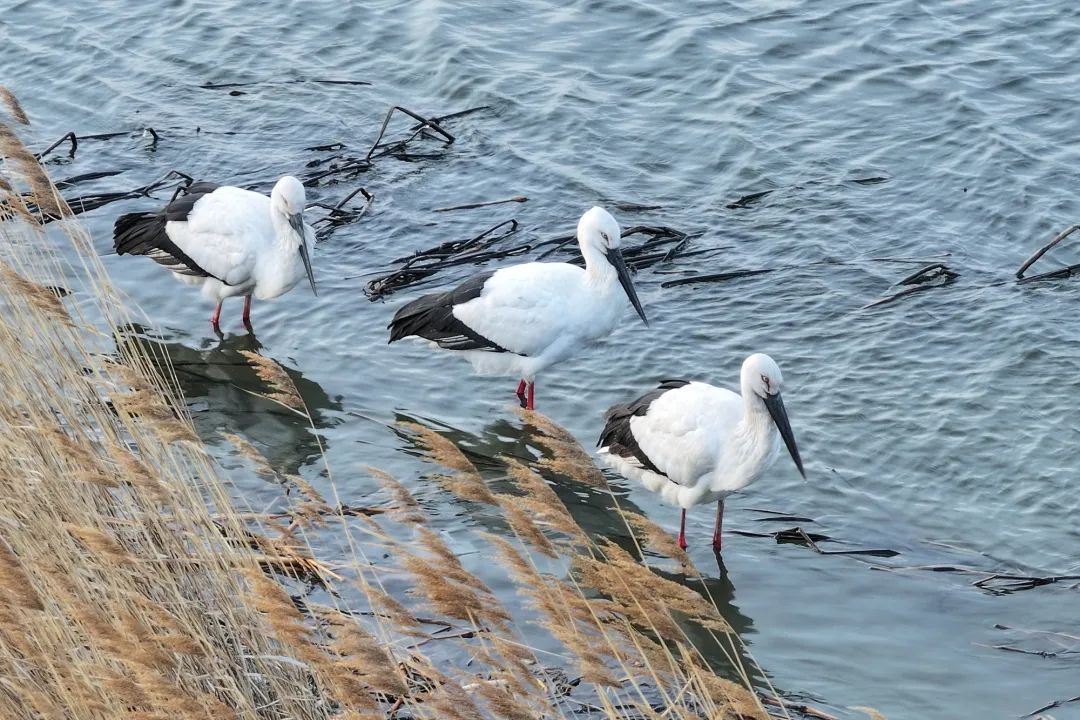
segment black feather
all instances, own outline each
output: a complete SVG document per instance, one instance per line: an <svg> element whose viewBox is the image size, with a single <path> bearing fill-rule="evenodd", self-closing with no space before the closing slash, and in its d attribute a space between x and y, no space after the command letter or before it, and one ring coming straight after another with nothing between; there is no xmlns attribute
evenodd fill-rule
<svg viewBox="0 0 1080 720"><path fill-rule="evenodd" d="M453 290L423 296L398 309L388 327L391 343L406 337L415 336L436 342L442 348L452 350L480 350L494 352L511 352L477 333L453 314L454 307L479 297L485 284L495 271L475 274Z"/></svg>
<svg viewBox="0 0 1080 720"><path fill-rule="evenodd" d="M196 182L189 186L185 194L177 198L158 211L126 214L119 217L114 224L114 247L118 255L145 255L177 274L201 277L211 277L221 280L201 267L172 241L166 231L166 223L172 221L185 221L198 201L218 188L217 184L209 182Z"/></svg>
<svg viewBox="0 0 1080 720"><path fill-rule="evenodd" d="M606 423L598 442L598 447L605 447L609 453L627 458L633 457L645 468L660 475L667 476L648 457L642 450L633 434L630 423L630 418L644 416L653 402L669 390L676 389L687 385L690 381L678 379L668 379L662 381L656 389L650 391L628 403L617 404L608 409L605 414Z"/></svg>

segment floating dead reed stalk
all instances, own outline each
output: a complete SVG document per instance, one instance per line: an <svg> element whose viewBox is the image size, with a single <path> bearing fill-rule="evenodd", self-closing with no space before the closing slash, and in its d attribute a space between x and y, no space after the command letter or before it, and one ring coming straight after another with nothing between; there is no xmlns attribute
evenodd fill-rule
<svg viewBox="0 0 1080 720"><path fill-rule="evenodd" d="M1040 248L1024 262L1016 272L1017 282L1028 282L1040 280L1068 277L1080 270L1080 264L1075 264L1062 268L1033 276L1025 276L1026 271L1049 251L1080 228L1080 224L1073 225L1054 236L1048 243Z"/></svg>

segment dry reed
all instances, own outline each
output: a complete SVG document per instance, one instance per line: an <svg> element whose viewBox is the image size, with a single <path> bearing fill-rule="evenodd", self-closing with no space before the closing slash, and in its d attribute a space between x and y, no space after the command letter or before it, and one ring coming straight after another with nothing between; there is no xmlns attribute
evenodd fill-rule
<svg viewBox="0 0 1080 720"><path fill-rule="evenodd" d="M24 125L29 125L30 121L24 110L16 97L7 87L0 85L0 99L4 104L13 118L18 122Z"/></svg>

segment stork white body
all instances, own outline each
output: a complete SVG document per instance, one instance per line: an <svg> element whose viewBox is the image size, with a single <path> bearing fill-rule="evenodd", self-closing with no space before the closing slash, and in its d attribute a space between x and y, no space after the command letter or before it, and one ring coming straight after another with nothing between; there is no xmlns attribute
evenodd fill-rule
<svg viewBox="0 0 1080 720"><path fill-rule="evenodd" d="M746 359L741 370L741 394L700 382L672 381L630 403L613 406L606 415L607 423L601 438L600 461L682 509L685 524L685 511L696 504L718 501L717 524L713 543L719 549L724 497L745 488L760 478L777 457L782 442L786 444L801 474L802 464L780 395L782 377L778 365L766 355L756 354ZM685 547L685 530L680 530L680 544Z"/></svg>
<svg viewBox="0 0 1080 720"><path fill-rule="evenodd" d="M126 215L117 220L115 234L116 252L147 255L170 270L175 277L188 284L199 286L204 297L218 304L212 319L217 328L222 301L227 297L246 296L244 319L248 323L251 297L270 299L288 292L307 275L315 292L310 264L315 238L314 229L301 220L306 198L303 186L295 177L285 176L277 182L270 196L236 187L201 183L193 184L186 195L179 197L158 212Z"/></svg>
<svg viewBox="0 0 1080 720"><path fill-rule="evenodd" d="M642 466L635 460L621 457L601 449L600 454L604 462L628 478L639 481L650 491L659 494L666 502L687 509L695 505L715 501L756 481L776 458L780 447L780 437L763 403L744 400L738 393L701 382L692 382L682 387L665 393L649 406L648 414L630 418L630 425L641 449L664 474L659 474Z"/></svg>
<svg viewBox="0 0 1080 720"><path fill-rule="evenodd" d="M289 291L305 278L305 267L297 248L299 239L286 218L271 213L271 199L264 194L224 185L196 202L186 221L170 221L166 223L166 232L174 242L214 277L175 275L180 281L201 286L201 294L209 300L218 301L228 297L249 294L260 300L275 298ZM304 222L304 240L309 253L313 251L315 236L313 227Z"/></svg>
<svg viewBox="0 0 1080 720"><path fill-rule="evenodd" d="M483 336L510 350L505 353L476 350L462 351L479 374L516 376L530 382L544 369L570 358L582 348L610 334L626 311L626 299L619 291L615 269L608 262L595 262L583 269L572 264L533 262L500 269L486 282L481 296L452 308L455 317Z"/></svg>
<svg viewBox="0 0 1080 720"><path fill-rule="evenodd" d="M566 263L525 263L474 276L451 291L424 296L400 308L390 324L390 343L410 335L425 339L439 347L465 355L480 374L509 375L520 378L517 394L523 405L532 408L535 376L543 370L572 356L584 346L610 334L625 312L625 300L616 288L620 285L643 321L647 322L620 251L620 228L612 216L596 206L584 214L578 224L578 242L585 261L585 269Z"/></svg>

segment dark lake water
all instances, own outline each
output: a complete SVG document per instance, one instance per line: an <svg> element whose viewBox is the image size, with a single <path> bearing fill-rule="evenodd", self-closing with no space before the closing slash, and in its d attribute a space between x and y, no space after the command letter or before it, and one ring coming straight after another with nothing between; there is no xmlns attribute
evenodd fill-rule
<svg viewBox="0 0 1080 720"><path fill-rule="evenodd" d="M34 122L34 145L40 149L64 133L137 132L107 140L84 140L73 160L62 150L49 163L54 179L107 169L122 173L80 185L68 195L137 188L175 168L193 176L266 189L279 174L316 172L306 164L334 153L304 149L340 142L362 157L394 103L434 117L483 105L488 109L445 123L457 142L417 141L412 160L384 157L353 179L310 189L310 199L335 202L360 184L376 195L367 216L330 234L316 250L317 299L305 288L254 307L255 339L243 333L239 300L226 304L224 340L210 332L209 307L146 260L106 256L109 271L167 338L199 426L233 466L218 429L244 433L281 466L317 480L323 465L309 428L242 391L259 387L236 353L256 345L294 371L320 427L343 500L358 505L384 497L363 466L382 467L410 485L433 516L432 524L484 574L476 531L491 528L429 481L410 444L389 428L399 416L423 419L482 457L519 447L522 421L512 410L513 380L473 377L466 362L410 344L386 346L386 323L399 303L476 270L465 265L380 302L365 297L365 283L414 250L468 237L511 217L521 223L515 242L566 235L593 203L610 207L623 226L657 223L695 234L689 249L712 251L644 269L635 280L653 327L645 329L631 314L607 342L540 376L537 406L592 447L605 409L675 375L734 385L744 356L768 351L784 369L786 401L810 479L803 483L786 457L745 494L728 500L727 529L760 533L796 525L762 521L759 507L813 518L802 527L834 538L824 549L890 548L896 558L817 554L805 547L731 534L725 542L726 575L711 556L709 509L690 513L691 555L775 687L847 717L851 705L872 705L891 718L1015 717L1080 692L1080 660L1049 633L1080 634L1080 597L1075 580L1007 594L972 586L982 576L917 569L885 573L872 566L951 566L1036 576L1080 574L1077 485L1080 391L1080 280L1016 285L1012 274L1030 251L1079 218L1080 5L1068 2L765 1L761 2L482 2L250 3L219 1L138 3L9 2L0 18L1 80L21 98ZM943 255L956 281L865 310L919 264L873 260ZM104 256L116 214L157 206L169 193L111 204L82 216ZM624 481L611 478L622 499L675 532L679 513ZM583 523L600 534L613 525L591 496L569 486L560 490ZM661 287L662 282L703 273L768 268L775 272L714 283ZM448 213L433 208L525 194L527 203ZM256 509L273 503L277 490L252 481L248 497ZM1046 265L1080 261L1065 242ZM280 81L313 79L367 80L370 86ZM1080 702L1050 711L1056 718L1080 717ZM485 580L510 597L506 580L489 568ZM235 90L198 88L207 83L258 82ZM1048 657L994 648L1002 646L1059 653ZM137 131L149 125L160 134L156 145ZM759 200L731 207L740 197L768 190Z"/></svg>

